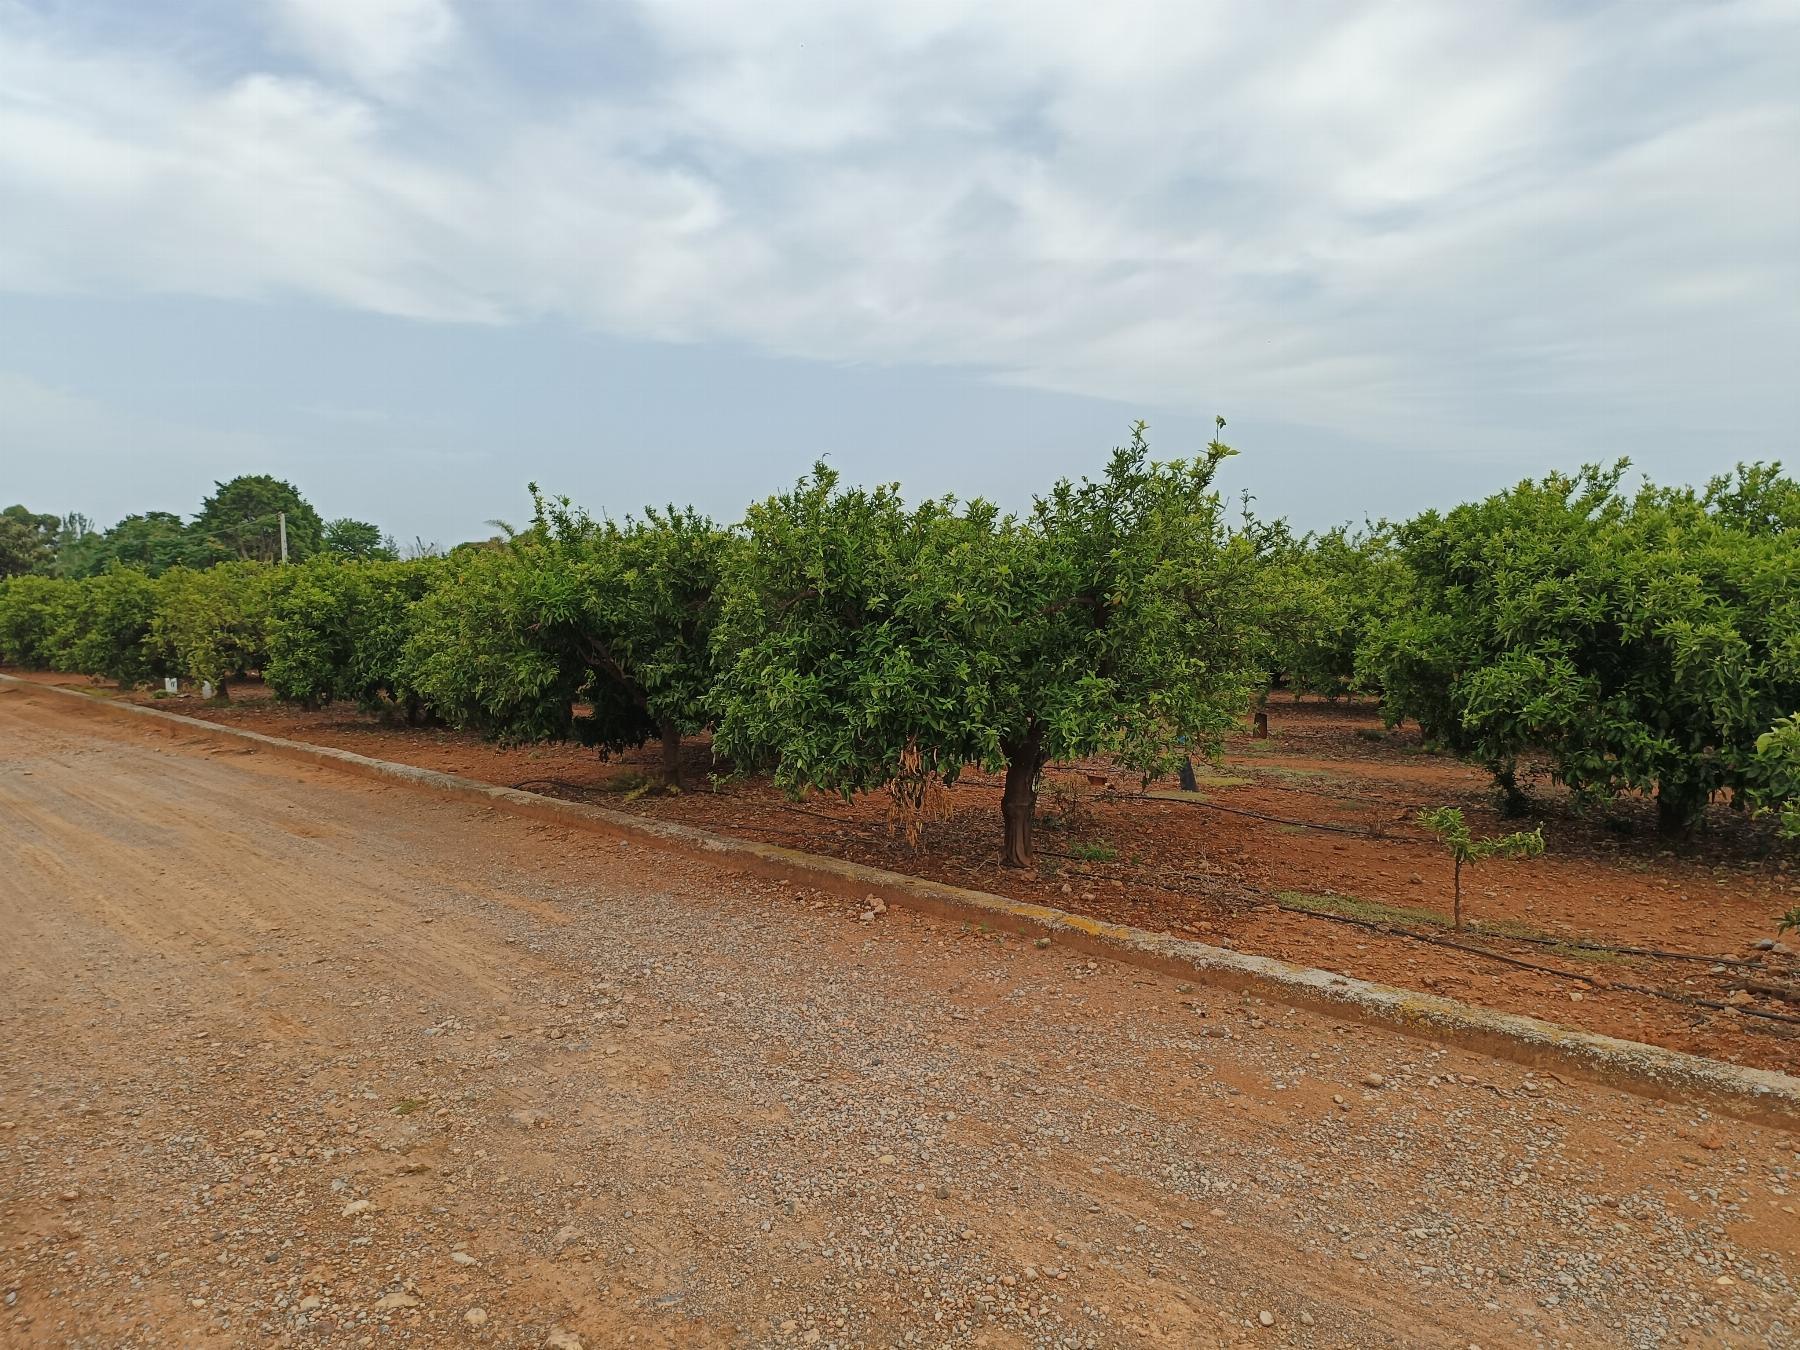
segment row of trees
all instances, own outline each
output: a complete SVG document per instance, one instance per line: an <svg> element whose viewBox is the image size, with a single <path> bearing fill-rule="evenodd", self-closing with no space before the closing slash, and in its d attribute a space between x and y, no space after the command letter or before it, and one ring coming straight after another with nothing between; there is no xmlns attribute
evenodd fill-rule
<svg viewBox="0 0 1800 1350"><path fill-rule="evenodd" d="M217 484L190 522L163 510L129 515L107 530L98 530L85 515L36 513L19 504L0 509L0 579L24 575L76 578L94 576L118 564L156 576L174 567L202 568L230 561L275 561L281 554L282 519L285 515L288 558L297 561L322 554L341 559L392 559L400 556L393 542L376 525L348 518L325 521L291 484L267 475L245 475Z"/></svg>
<svg viewBox="0 0 1800 1350"><path fill-rule="evenodd" d="M1357 531L1293 539L1278 525L1259 529L1271 679L1300 690L1329 694L1358 690L1379 694L1388 723L1416 720L1428 741L1486 765L1509 809L1523 811L1530 773L1544 773L1590 805L1629 791L1653 795L1664 831L1685 832L1720 795L1746 809L1788 802L1799 796L1800 737L1790 719L1800 705L1800 485L1769 465L1744 466L1699 488L1622 487L1628 464L1623 461L1525 482L1481 501Z"/></svg>
<svg viewBox="0 0 1800 1350"><path fill-rule="evenodd" d="M118 566L87 580L23 577L0 588L0 660L81 671L132 683L175 672L226 687L237 673L258 669L279 697L314 704L336 699L517 738L568 738L611 748L661 740L668 782L678 782L680 737L711 726L718 752L741 768L769 770L781 784L849 793L894 783L903 799L974 764L1004 774L1005 861L1029 864L1038 778L1047 761L1108 751L1149 776L1169 770L1182 754L1211 752L1241 714L1254 681L1255 548L1228 528L1212 477L1229 450L1217 441L1192 461L1152 462L1141 425L1097 480L1059 483L1021 517L946 497L909 507L894 488L846 489L823 464L793 489L753 506L741 528L725 529L693 511L669 509L622 522L592 519L564 500L538 496L533 523L501 544L411 563L315 561L286 569L243 563L149 574Z"/></svg>
<svg viewBox="0 0 1800 1350"><path fill-rule="evenodd" d="M1003 775L1004 860L1029 864L1037 783L1046 763L1105 753L1149 778L1217 745L1271 683L1320 693L1377 690L1390 720L1415 719L1432 740L1483 761L1516 802L1538 762L1586 803L1631 790L1654 795L1667 828L1686 828L1716 793L1800 824L1800 490L1772 468L1748 467L1699 491L1650 487L1622 494L1623 464L1521 485L1483 501L1398 524L1296 538L1282 524L1230 519L1212 484L1226 445L1173 464L1152 461L1141 425L1097 479L1057 483L1020 516L948 497L908 505L894 487L846 488L825 465L727 529L687 509L613 522L539 494L532 524L498 541L412 562L317 558L287 569L250 561L163 571L115 566L87 580L27 575L0 587L0 659L138 681L173 672L227 686L239 673L259 670L279 697L316 705L335 700L519 739L565 738L609 749L660 741L667 783L679 784L681 737L710 727L718 754L789 787L853 793L886 786L905 804L974 765Z"/></svg>

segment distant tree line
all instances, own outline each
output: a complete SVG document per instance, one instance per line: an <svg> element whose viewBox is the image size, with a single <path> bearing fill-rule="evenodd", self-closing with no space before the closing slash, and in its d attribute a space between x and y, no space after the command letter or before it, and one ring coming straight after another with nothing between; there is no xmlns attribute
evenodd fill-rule
<svg viewBox="0 0 1800 1350"><path fill-rule="evenodd" d="M265 475L245 475L217 484L190 521L163 510L129 515L104 531L79 512L62 515L35 512L20 504L0 510L0 578L29 575L70 578L93 577L115 565L137 569L155 577L174 567L204 568L228 561L272 562L280 558L280 518L285 512L288 555L292 562L322 555L343 559L394 559L400 556L392 540L373 524L347 518L325 521L290 483Z"/></svg>

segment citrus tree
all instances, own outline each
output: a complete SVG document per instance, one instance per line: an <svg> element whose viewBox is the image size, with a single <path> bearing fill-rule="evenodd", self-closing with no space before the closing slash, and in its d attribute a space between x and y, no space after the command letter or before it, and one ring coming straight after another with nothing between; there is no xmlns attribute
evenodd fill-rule
<svg viewBox="0 0 1800 1350"><path fill-rule="evenodd" d="M140 571L116 567L72 584L66 601L57 608L56 624L47 642L51 665L58 669L109 679L127 687L147 682L164 674L165 666L159 646L149 639L157 608L156 582Z"/></svg>
<svg viewBox="0 0 1800 1350"><path fill-rule="evenodd" d="M1336 698L1357 687L1356 656L1371 625L1388 612L1397 595L1402 573L1386 525L1355 530L1342 526L1322 533L1294 536L1284 523L1257 521L1246 512L1241 531L1256 547L1254 635L1269 686Z"/></svg>
<svg viewBox="0 0 1800 1350"><path fill-rule="evenodd" d="M572 507L567 498L546 499L533 488L537 510L533 529L514 541L525 569L524 604L534 638L586 667L585 691L594 712L575 727L582 739L613 748L640 744L652 733L660 739L664 787L680 787L680 740L712 722L714 673L711 643L721 579L734 543L732 535L692 509L648 509L641 519L596 521Z"/></svg>
<svg viewBox="0 0 1800 1350"><path fill-rule="evenodd" d="M69 580L37 575L23 575L0 582L0 662L30 669L50 668L55 662L55 635L65 622L65 610L73 604L77 583Z"/></svg>
<svg viewBox="0 0 1800 1350"><path fill-rule="evenodd" d="M413 630L412 610L438 579L442 568L436 560L341 562L321 556L299 566L270 569L268 660L264 670L265 680L278 697L316 708L334 700L351 700L366 711L404 710L409 721L417 721L424 707L421 698L408 679L404 651Z"/></svg>
<svg viewBox="0 0 1800 1350"><path fill-rule="evenodd" d="M894 486L840 491L836 474L821 464L793 490L750 508L743 557L730 576L719 633L722 668L717 746L740 764L771 766L778 784L851 793L882 786L907 773L952 781L970 763L1004 774L1002 861L1022 867L1034 862L1033 821L1040 775L1048 761L1106 753L1148 777L1172 770L1186 750L1212 750L1242 714L1252 678L1249 581L1254 549L1226 532L1213 475L1231 450L1216 440L1196 459L1154 463L1140 423L1099 479L1059 482L1022 517L1003 516L992 504L939 499L908 509Z"/></svg>
<svg viewBox="0 0 1800 1350"><path fill-rule="evenodd" d="M504 546L462 549L440 562L438 579L406 613L406 634L399 656L400 680L433 714L452 725L518 740L569 739L575 737L575 704L587 679L584 667L564 653L552 649L533 632L525 601L530 568L515 548Z"/></svg>
<svg viewBox="0 0 1800 1350"><path fill-rule="evenodd" d="M1790 840L1800 841L1800 712L1778 720L1773 727L1758 738L1754 763L1752 796L1759 808L1778 813L1782 833Z"/></svg>
<svg viewBox="0 0 1800 1350"><path fill-rule="evenodd" d="M264 669L268 655L273 569L261 563L239 561L201 570L178 567L165 572L157 582L157 602L148 640L157 647L167 668L188 678L211 683L220 699L229 699L229 681L244 672Z"/></svg>
<svg viewBox="0 0 1800 1350"><path fill-rule="evenodd" d="M1600 800L1628 790L1654 795L1661 829L1676 834L1692 826L1714 794L1752 789L1757 738L1800 701L1800 529L1792 521L1793 484L1768 468L1751 465L1698 491L1645 486L1632 497L1618 492L1624 462L1529 483L1441 515L1429 511L1398 531L1407 576L1401 603L1369 632L1357 659L1364 678L1381 688L1388 718L1416 717L1428 737L1484 762L1515 803L1520 756L1539 753L1579 799Z"/></svg>

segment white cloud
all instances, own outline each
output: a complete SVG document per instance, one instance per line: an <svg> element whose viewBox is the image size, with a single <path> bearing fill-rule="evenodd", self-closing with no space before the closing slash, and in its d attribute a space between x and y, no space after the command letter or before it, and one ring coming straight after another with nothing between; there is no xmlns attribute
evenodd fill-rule
<svg viewBox="0 0 1800 1350"><path fill-rule="evenodd" d="M806 358L962 364L1017 383L1209 411L1214 405L1421 445L1474 444L1525 414L1596 419L1763 408L1772 427L1796 412L1789 369L1800 339L1800 194L1793 188L1800 106L1788 76L1800 51L1800 17L1781 4L1631 6L1567 16L1559 6L1000 4L645 1L606 49L555 60L584 27L545 5L535 45L494 39L489 8L434 0L283 0L273 11L310 68L280 73L246 40L241 67L222 76L169 51L111 50L0 4L0 288L253 297L289 294L414 318L498 322L552 314L628 336L725 339Z"/></svg>
<svg viewBox="0 0 1800 1350"><path fill-rule="evenodd" d="M324 70L344 73L366 86L379 90L404 81L420 68L447 57L459 34L459 25L448 0L271 0L274 20L280 29Z"/></svg>

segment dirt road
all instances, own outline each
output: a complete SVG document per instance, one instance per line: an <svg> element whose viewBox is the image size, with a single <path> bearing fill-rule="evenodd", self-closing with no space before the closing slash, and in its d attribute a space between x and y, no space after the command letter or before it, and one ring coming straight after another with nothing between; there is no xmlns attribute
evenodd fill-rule
<svg viewBox="0 0 1800 1350"><path fill-rule="evenodd" d="M699 863L88 714L0 691L0 1289L0 1342L10 1345L577 1345L1059 1346L1788 1344L1800 1336L1800 1139L1370 1030L896 912L864 922L853 908Z"/></svg>

